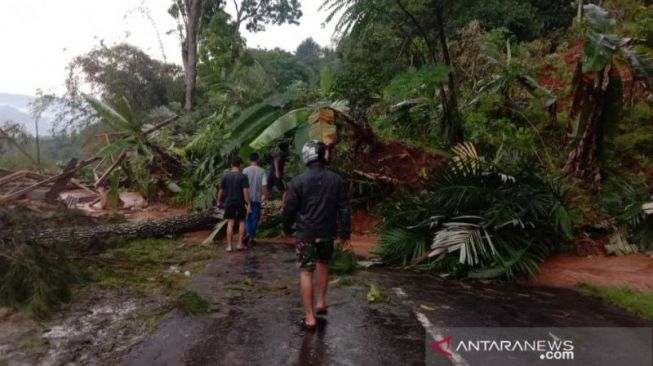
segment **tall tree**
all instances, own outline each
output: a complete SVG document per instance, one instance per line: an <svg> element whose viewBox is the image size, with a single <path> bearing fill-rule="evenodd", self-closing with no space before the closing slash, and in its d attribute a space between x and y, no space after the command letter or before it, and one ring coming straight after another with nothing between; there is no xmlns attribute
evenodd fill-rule
<svg viewBox="0 0 653 366"><path fill-rule="evenodd" d="M298 24L298 20L302 15L300 0L241 0L239 4L237 0L232 0L235 7L236 14L234 16L236 26L239 30L241 25L245 24L247 29L251 32L256 32L265 30L265 24L280 25L287 23L290 24Z"/></svg>
<svg viewBox="0 0 653 366"><path fill-rule="evenodd" d="M401 32L404 45L401 49L408 49L410 45L421 44L425 50L426 62L432 64L443 63L449 66L450 72L447 85L448 90L442 85L438 87L440 96L444 106L442 123L443 131L452 145L462 140L462 120L458 107L456 82L453 72L453 66L449 53L445 23L446 13L455 3L443 0L425 0L419 1L397 0L384 0L380 1L370 0L325 0L322 7L327 9L330 13L327 18L328 22L336 16L340 16L335 29L346 36L362 39L373 34L372 29L381 22L388 21L394 23L396 28ZM441 52L437 53L436 46L440 42Z"/></svg>
<svg viewBox="0 0 653 366"><path fill-rule="evenodd" d="M322 53L322 50L319 44L311 37L309 37L300 43L296 49L295 56L301 60L303 60L311 62L319 59Z"/></svg>
<svg viewBox="0 0 653 366"><path fill-rule="evenodd" d="M174 0L172 5L169 9L169 14L178 20L178 30L180 38L182 58L185 74L185 82L186 86L185 95L185 107L188 111L193 108L197 81L198 44L200 25L204 3L213 2L220 4L221 0Z"/></svg>
<svg viewBox="0 0 653 366"><path fill-rule="evenodd" d="M185 97L185 108L189 110L193 108L195 101L195 95L197 87L197 65L199 61L198 52L200 41L200 29L204 26L209 24L213 16L220 12L224 7L223 0L174 0L168 12L178 21L178 30L180 38L182 57L185 73L186 88ZM286 23L295 24L302 15L299 0L241 0L240 2L233 0L236 12L234 19L235 29L239 30L242 24L246 24L248 30L254 32L265 30L265 24L273 24L280 25ZM236 59L238 48L233 48L231 58ZM239 37L236 31L234 37Z"/></svg>
<svg viewBox="0 0 653 366"><path fill-rule="evenodd" d="M182 69L177 65L164 63L153 59L141 50L131 45L125 43L109 46L102 44L85 54L76 57L67 65L66 93L60 97L47 94L40 94L38 104L51 106L56 115L54 123L58 129L73 131L84 127L94 120L92 113L82 95L84 91L108 99L119 93L124 95L138 114L160 106L165 106L182 99L184 86Z"/></svg>

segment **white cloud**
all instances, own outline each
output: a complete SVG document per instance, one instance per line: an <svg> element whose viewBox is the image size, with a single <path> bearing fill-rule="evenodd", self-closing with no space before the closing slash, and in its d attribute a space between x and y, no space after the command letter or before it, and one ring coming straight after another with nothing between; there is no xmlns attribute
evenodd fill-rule
<svg viewBox="0 0 653 366"><path fill-rule="evenodd" d="M169 0L0 0L0 45L2 52L0 58L0 92L31 94L38 88L48 91L62 92L64 88L65 68L70 59L88 51L102 40L107 44L125 41L140 47L153 57L161 59L164 52L169 62L181 63L177 33L165 34L176 27L175 20L168 15ZM304 15L300 25L269 26L265 32L253 34L244 32L249 47L273 48L278 47L292 52L304 38L312 37L322 45L330 45L334 26L321 27L326 14L317 12L322 0L305 0L301 2ZM161 37L163 50L159 46L155 28L149 20L137 9L141 4L148 8Z"/></svg>

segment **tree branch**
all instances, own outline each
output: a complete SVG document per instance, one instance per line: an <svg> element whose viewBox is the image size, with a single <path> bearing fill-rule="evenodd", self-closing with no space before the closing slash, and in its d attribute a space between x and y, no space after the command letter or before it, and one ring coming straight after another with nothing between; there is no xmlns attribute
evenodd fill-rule
<svg viewBox="0 0 653 366"><path fill-rule="evenodd" d="M401 2L401 0L395 0L397 4L404 14L409 17L411 21L416 27L418 31L424 39L428 49L429 50L429 54L434 64L437 63L437 58L430 41L428 35L421 25L412 13L409 12Z"/></svg>

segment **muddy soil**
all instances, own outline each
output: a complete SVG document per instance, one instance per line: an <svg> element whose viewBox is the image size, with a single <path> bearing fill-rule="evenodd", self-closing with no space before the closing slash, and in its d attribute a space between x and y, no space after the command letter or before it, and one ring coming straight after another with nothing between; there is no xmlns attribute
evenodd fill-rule
<svg viewBox="0 0 653 366"><path fill-rule="evenodd" d="M537 277L528 279L528 283L536 285L573 288L580 283L584 283L612 287L628 287L648 291L653 291L653 257L643 254L638 254L620 257L614 256L587 256L583 257L563 254L548 258L540 267L540 273Z"/></svg>
<svg viewBox="0 0 653 366"><path fill-rule="evenodd" d="M114 291L110 292L86 289L76 295L77 301L67 306L52 319L42 325L32 321L24 315L14 312L11 317L0 319L0 330L10 336L0 336L0 364L10 366L45 365L116 365L116 361L122 358L144 339L151 330L155 321L170 310L170 300L162 295L148 294L147 298L135 293Z"/></svg>

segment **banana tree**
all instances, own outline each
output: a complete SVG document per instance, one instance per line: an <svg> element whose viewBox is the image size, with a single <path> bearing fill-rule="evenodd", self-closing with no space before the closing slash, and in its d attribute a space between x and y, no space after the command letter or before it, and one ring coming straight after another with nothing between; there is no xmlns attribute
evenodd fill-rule
<svg viewBox="0 0 653 366"><path fill-rule="evenodd" d="M570 114L570 123L567 130L581 137L568 157L564 170L565 174L576 175L591 182L597 190L601 182L601 158L605 134L614 128L621 118L623 108L624 94L623 80L629 74L640 85L649 91L653 91L653 61L650 55L643 51L636 49L631 39L620 37L616 32L616 20L610 16L608 12L596 5L590 4L584 6L585 16L591 28L586 40L585 52L578 66L573 84L575 92Z"/></svg>
<svg viewBox="0 0 653 366"><path fill-rule="evenodd" d="M273 142L280 139L290 131L295 130L294 141L295 147L299 148L309 140L314 140L323 142L328 146L335 144L338 140L336 122L339 118L345 120L353 120L347 113L347 108L346 103L339 101L335 102L321 102L293 110L275 120L257 137L249 144L250 147L257 150L267 147Z"/></svg>
<svg viewBox="0 0 653 366"><path fill-rule="evenodd" d="M242 155L246 155L249 151L263 149L293 132L293 144L296 151L300 151L305 142L309 140L323 141L327 146L333 146L338 142L337 123L341 121L355 131L355 135L369 141L373 141L368 137L373 136L368 128L349 115L347 103L343 101L332 101L331 88L331 75L329 69L325 68L322 73L319 91L313 96L287 94L271 96L263 101L242 111L238 116L228 127L231 132L225 137L227 141L220 152L226 156L237 151Z"/></svg>
<svg viewBox="0 0 653 366"><path fill-rule="evenodd" d="M113 156L117 155L118 157L96 182L96 186L102 185L109 177L113 170L123 165L122 172L141 172L143 167L138 165L142 163L148 166L148 170L152 171L159 175L163 173L159 180L173 192L178 191L178 187L167 177L168 173L175 175L181 172L182 164L178 158L169 153L167 149L152 141L151 135L177 119L179 115L174 115L153 126L144 126L135 115L126 98L121 95L117 95L112 106L89 95L84 95L85 100L93 109L102 122L113 128L119 138L103 147L96 155L106 160ZM149 186L154 183L154 177L147 173L145 178L148 182L144 182L138 177L144 174L132 174L140 187ZM150 192L140 192L148 196ZM155 164L158 160L161 164Z"/></svg>
<svg viewBox="0 0 653 366"><path fill-rule="evenodd" d="M503 104L511 110L518 111L523 109L527 102L520 101L524 95L532 99L539 96L546 98L546 104L549 114L549 126L555 126L557 123L557 98L552 92L538 83L532 75L531 77L532 72L529 67L519 60L515 60L513 56L510 40L506 40L506 54L494 47L488 47L484 55L489 64L497 68L497 72L489 79L482 81L477 91L477 95L469 104L477 104L483 93L492 93L500 95L503 99Z"/></svg>

